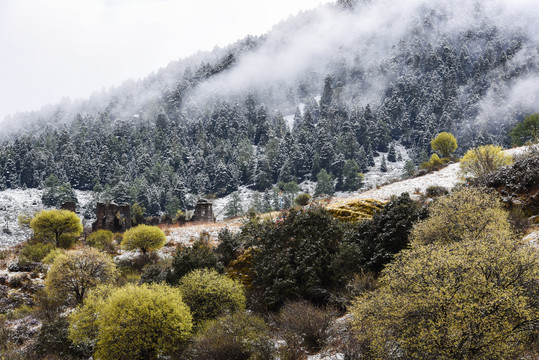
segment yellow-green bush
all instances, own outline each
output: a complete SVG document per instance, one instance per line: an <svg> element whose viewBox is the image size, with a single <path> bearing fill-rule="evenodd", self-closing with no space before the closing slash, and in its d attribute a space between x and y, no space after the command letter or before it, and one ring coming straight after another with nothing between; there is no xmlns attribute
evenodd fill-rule
<svg viewBox="0 0 539 360"><path fill-rule="evenodd" d="M112 282L117 277L118 273L115 265L110 256L92 248L85 248L81 250L65 254L60 254L55 257L53 265L47 274L46 281L47 291L68 298L74 298L77 303L82 303L87 291L99 284Z"/></svg>
<svg viewBox="0 0 539 360"><path fill-rule="evenodd" d="M398 254L393 262L387 265L382 274L379 288L358 298L352 309L360 343L366 344L363 356L368 359L508 359L522 358L522 353L533 333L533 325L539 315L536 285L539 281L539 259L537 251L528 244L510 237L503 237L484 241L467 240L445 244L416 245Z"/></svg>
<svg viewBox="0 0 539 360"><path fill-rule="evenodd" d="M30 226L34 233L34 238L41 242L48 242L52 243L57 247L68 248L72 246L78 236L82 233L83 229L80 219L75 213L67 210L42 210L30 221Z"/></svg>
<svg viewBox="0 0 539 360"><path fill-rule="evenodd" d="M182 293L184 302L190 307L193 317L195 323L199 325L206 320L214 319L219 316L241 310L244 310L246 301L242 285L238 282L218 273L214 270L204 269L197 269L188 274L181 279L179 287Z"/></svg>
<svg viewBox="0 0 539 360"><path fill-rule="evenodd" d="M504 154L500 146L487 145L468 150L460 161L461 171L463 177L470 176L481 181L485 180L490 173L502 167L513 163L512 157Z"/></svg>
<svg viewBox="0 0 539 360"><path fill-rule="evenodd" d="M470 239L487 241L494 237L511 237L511 232L508 217L499 200L493 195L482 192L475 188L464 188L445 197L438 198L429 211L430 215L426 220L416 225L412 233L412 242L427 244L435 242L440 243L448 243Z"/></svg>
<svg viewBox="0 0 539 360"><path fill-rule="evenodd" d="M112 232L108 230L99 230L92 233L87 237L86 242L88 245L98 249L102 251L110 251L114 250L113 241L113 236L114 236Z"/></svg>
<svg viewBox="0 0 539 360"><path fill-rule="evenodd" d="M175 353L182 347L191 335L192 325L192 318L188 307L182 300L182 295L179 289L160 284L146 285L130 285L115 289L110 287L98 288L89 295L85 304L70 316L70 328L69 337L75 344L94 345L94 357L103 360L136 360L155 359Z"/></svg>
<svg viewBox="0 0 539 360"><path fill-rule="evenodd" d="M26 243L21 250L19 254L19 262L24 262L25 261L34 263L42 261L51 251L55 249L54 245L49 243Z"/></svg>
<svg viewBox="0 0 539 360"><path fill-rule="evenodd" d="M165 245L166 237L162 230L156 226L139 225L126 231L123 236L122 246L127 250L133 250L140 249L144 255L146 252L159 249Z"/></svg>

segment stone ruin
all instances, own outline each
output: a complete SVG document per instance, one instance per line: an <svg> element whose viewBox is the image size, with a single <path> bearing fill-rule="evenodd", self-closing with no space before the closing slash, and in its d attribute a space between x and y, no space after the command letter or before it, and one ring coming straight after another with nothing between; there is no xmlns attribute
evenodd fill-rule
<svg viewBox="0 0 539 360"><path fill-rule="evenodd" d="M97 203L96 210L96 216L97 220L92 224L92 231L102 230L109 230L113 232L122 232L130 229L133 225L131 218L130 207L128 204L123 204L119 205L114 203L104 204L106 203ZM215 218L213 212L213 206L211 202L205 199L199 199L195 208L194 214L190 221L193 222L215 222ZM149 225L170 224L174 221L168 216L162 217L145 217L142 223ZM182 224L188 221L184 219L180 219L178 223Z"/></svg>
<svg viewBox="0 0 539 360"><path fill-rule="evenodd" d="M66 210L74 212L76 212L76 206L75 202L69 201L68 202L64 202L61 206L61 210Z"/></svg>
<svg viewBox="0 0 539 360"><path fill-rule="evenodd" d="M119 205L114 203L97 203L96 210L96 215L97 219L92 226L92 231L102 230L109 230L113 232L122 232L131 228L132 226L130 208L129 204L123 204Z"/></svg>
<svg viewBox="0 0 539 360"><path fill-rule="evenodd" d="M193 222L215 222L215 218L213 213L212 204L211 202L205 199L199 199L196 205L195 209L194 214L191 220Z"/></svg>

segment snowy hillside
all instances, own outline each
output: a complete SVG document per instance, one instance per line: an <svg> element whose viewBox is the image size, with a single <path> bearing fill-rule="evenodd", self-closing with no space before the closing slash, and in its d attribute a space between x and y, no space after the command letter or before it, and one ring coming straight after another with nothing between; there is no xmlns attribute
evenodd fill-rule
<svg viewBox="0 0 539 360"><path fill-rule="evenodd" d="M8 190L0 191L0 222L2 229L0 233L0 249L6 247L11 246L26 240L30 235L30 229L19 226L18 221L19 214L32 214L44 208L41 199L43 191L38 189L10 189ZM75 191L79 203L79 207L81 214L91 201L91 192L87 191L79 191Z"/></svg>

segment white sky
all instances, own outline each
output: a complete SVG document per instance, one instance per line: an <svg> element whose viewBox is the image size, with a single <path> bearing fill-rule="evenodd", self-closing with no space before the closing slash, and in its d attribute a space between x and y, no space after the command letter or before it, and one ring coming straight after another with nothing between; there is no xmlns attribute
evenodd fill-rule
<svg viewBox="0 0 539 360"><path fill-rule="evenodd" d="M248 35L258 35L269 31L273 25L301 10L310 9L332 1L324 0L87 0L0 0L0 122L6 115L21 111L37 110L43 105L59 102L63 97L78 98L88 97L92 92L120 84L126 79L139 79L165 66L171 61L188 56L200 50L210 50L216 46L224 46Z"/></svg>

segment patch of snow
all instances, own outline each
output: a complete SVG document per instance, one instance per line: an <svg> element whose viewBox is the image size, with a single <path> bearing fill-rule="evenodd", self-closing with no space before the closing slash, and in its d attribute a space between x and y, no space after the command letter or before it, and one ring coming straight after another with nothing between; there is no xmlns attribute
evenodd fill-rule
<svg viewBox="0 0 539 360"><path fill-rule="evenodd" d="M222 198L212 200L213 206L214 215L217 221L223 221L226 216L227 206L230 202L233 196L236 192L235 192ZM237 192L239 195L241 200L241 204L243 212L247 212L251 206L253 201L253 195L255 191L248 189L245 185L238 188Z"/></svg>
<svg viewBox="0 0 539 360"><path fill-rule="evenodd" d="M0 192L0 223L2 228L0 231L0 249L12 246L27 240L31 234L31 230L20 226L18 222L18 216L22 213L32 214L45 208L42 203L41 198L44 190L36 189L7 189ZM81 213L89 205L92 198L92 192L75 190L76 195L79 203L79 208ZM81 214L78 215L82 218Z"/></svg>
<svg viewBox="0 0 539 360"><path fill-rule="evenodd" d="M284 116L283 118L285 121L287 125L289 130L292 130L294 123L294 115L286 115L288 116Z"/></svg>

